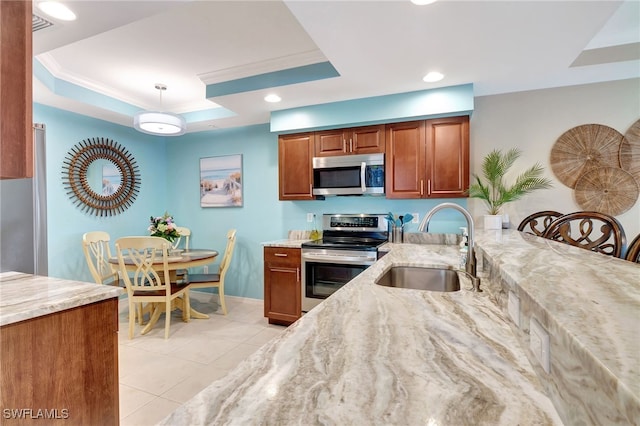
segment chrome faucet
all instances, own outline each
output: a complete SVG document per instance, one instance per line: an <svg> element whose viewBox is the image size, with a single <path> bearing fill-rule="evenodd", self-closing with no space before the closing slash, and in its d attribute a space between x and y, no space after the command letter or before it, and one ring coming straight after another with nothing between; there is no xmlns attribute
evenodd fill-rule
<svg viewBox="0 0 640 426"><path fill-rule="evenodd" d="M483 292L480 288L480 279L477 275L477 264L474 247L474 222L469 212L462 207L454 203L446 202L438 205L433 208L425 215L418 228L418 232L428 232L429 223L434 214L442 209L451 208L458 211L463 214L467 222L468 234L468 247L466 263L464 272L471 280L475 292Z"/></svg>

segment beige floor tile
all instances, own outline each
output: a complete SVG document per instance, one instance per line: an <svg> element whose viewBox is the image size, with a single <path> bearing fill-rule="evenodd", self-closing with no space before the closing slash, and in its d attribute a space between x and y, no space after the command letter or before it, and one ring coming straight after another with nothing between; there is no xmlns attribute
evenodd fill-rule
<svg viewBox="0 0 640 426"><path fill-rule="evenodd" d="M179 407L180 403L163 398L158 397L131 414L121 419L120 426L148 426L155 425Z"/></svg>
<svg viewBox="0 0 640 426"><path fill-rule="evenodd" d="M136 323L134 339L128 340L128 305L126 299L119 300L119 347L120 413L122 426L141 426L157 423L189 399L215 381L224 377L228 372L270 340L284 331L286 327L270 325L263 316L263 301L227 296L228 315L222 315L217 304L217 295L195 291L191 293L191 305L200 312L209 315L209 319L193 319L187 323L182 322L180 311L172 312L169 340L164 338L164 315L149 333L143 336L139 334L141 327Z"/></svg>
<svg viewBox="0 0 640 426"><path fill-rule="evenodd" d="M142 391L120 383L119 392L120 406L120 417L121 419L130 415L137 410L149 403L157 397L147 392Z"/></svg>
<svg viewBox="0 0 640 426"><path fill-rule="evenodd" d="M215 365L207 365L199 369L197 373L189 377L164 393L162 397L179 403L183 403L187 401L199 392L217 380L225 376L229 370L221 368Z"/></svg>
<svg viewBox="0 0 640 426"><path fill-rule="evenodd" d="M258 350L260 346L246 344L242 343L237 346L231 351L224 354L214 360L210 365L214 365L219 368L229 370L233 369L249 356Z"/></svg>

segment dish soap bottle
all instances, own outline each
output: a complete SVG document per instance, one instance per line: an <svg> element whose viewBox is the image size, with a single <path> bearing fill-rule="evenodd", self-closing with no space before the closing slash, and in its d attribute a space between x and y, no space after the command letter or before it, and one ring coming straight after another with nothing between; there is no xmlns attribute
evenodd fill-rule
<svg viewBox="0 0 640 426"><path fill-rule="evenodd" d="M462 232L462 237L461 241L459 245L459 270L466 270L466 265L468 253L468 232L466 227L459 227Z"/></svg>

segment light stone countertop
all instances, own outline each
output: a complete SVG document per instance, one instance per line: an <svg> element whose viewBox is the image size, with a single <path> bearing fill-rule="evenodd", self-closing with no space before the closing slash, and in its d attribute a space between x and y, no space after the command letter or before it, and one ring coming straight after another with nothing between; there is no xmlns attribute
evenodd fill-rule
<svg viewBox="0 0 640 426"><path fill-rule="evenodd" d="M373 282L392 266L430 266L447 267L458 263L458 247L441 245L389 244L389 253L242 363L225 377L213 383L161 422L165 425L245 424L406 425L468 425L563 424L552 403L544 393L540 382L502 310L490 292L473 293L468 279L462 277L463 291L447 293L380 287Z"/></svg>
<svg viewBox="0 0 640 426"><path fill-rule="evenodd" d="M528 347L529 320L534 317L550 335L551 373L544 372L529 351L525 352L566 424L627 425L640 423L640 264L635 263L511 230L505 231L480 231L476 235L479 252L493 278L489 283L501 282L493 291L506 316L507 292L511 291L518 297L520 306L520 327L514 327L514 332L523 346Z"/></svg>
<svg viewBox="0 0 640 426"><path fill-rule="evenodd" d="M117 287L85 282L61 279L15 272L2 272L0 276L0 326L7 325L84 305L119 296L124 293L124 289Z"/></svg>

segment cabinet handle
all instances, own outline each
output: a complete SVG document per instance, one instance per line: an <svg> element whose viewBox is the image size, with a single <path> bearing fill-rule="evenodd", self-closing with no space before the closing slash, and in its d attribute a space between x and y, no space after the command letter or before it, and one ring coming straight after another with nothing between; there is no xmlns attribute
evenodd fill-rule
<svg viewBox="0 0 640 426"><path fill-rule="evenodd" d="M343 139L343 152L345 152L346 154L347 150L346 143L346 139Z"/></svg>
<svg viewBox="0 0 640 426"><path fill-rule="evenodd" d="M300 282L300 268L296 268L296 272L297 282Z"/></svg>
<svg viewBox="0 0 640 426"><path fill-rule="evenodd" d="M428 179L428 191L427 195L431 195L431 181L432 180Z"/></svg>
<svg viewBox="0 0 640 426"><path fill-rule="evenodd" d="M420 185L420 195L424 195L424 180L421 180Z"/></svg>
<svg viewBox="0 0 640 426"><path fill-rule="evenodd" d="M350 139L350 152L353 152L353 142L351 138Z"/></svg>
<svg viewBox="0 0 640 426"><path fill-rule="evenodd" d="M284 253L275 253L274 255L277 257L288 257L288 254Z"/></svg>
<svg viewBox="0 0 640 426"><path fill-rule="evenodd" d="M310 184L310 188L309 193L310 196L313 196L312 185L314 184Z"/></svg>

